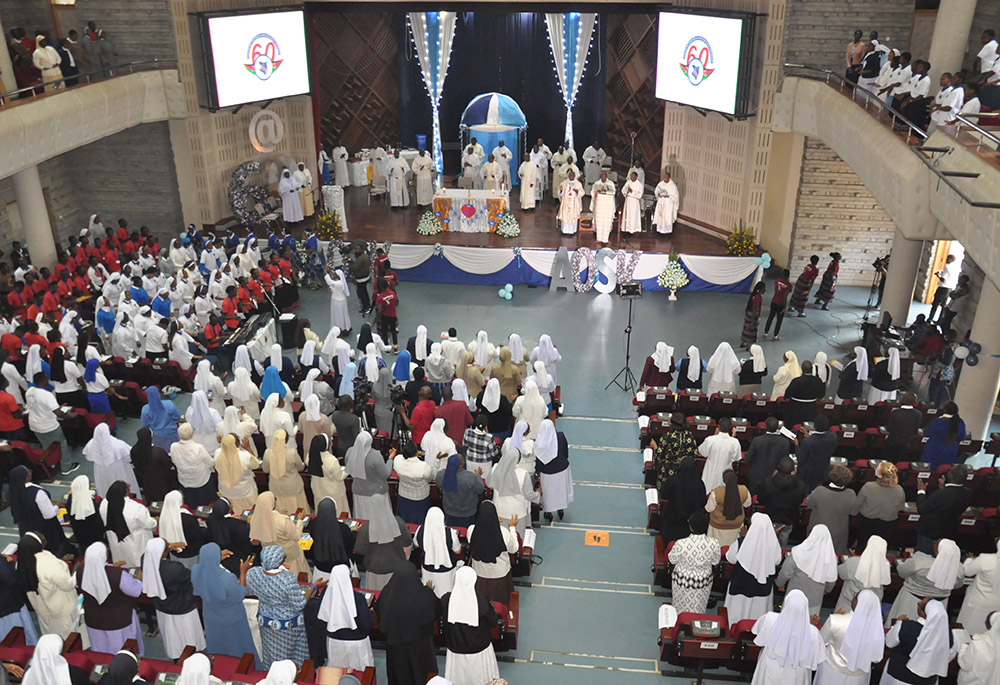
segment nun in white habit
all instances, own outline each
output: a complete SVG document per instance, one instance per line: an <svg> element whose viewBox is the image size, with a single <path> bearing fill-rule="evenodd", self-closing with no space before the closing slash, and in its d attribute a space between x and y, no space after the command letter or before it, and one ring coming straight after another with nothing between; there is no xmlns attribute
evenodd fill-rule
<svg viewBox="0 0 1000 685"><path fill-rule="evenodd" d="M542 422L548 415L549 411L548 407L540 393L536 381L529 380L524 383L522 395L515 400L512 410L515 419L526 422L528 426L527 437L534 439L537 435Z"/></svg>
<svg viewBox="0 0 1000 685"><path fill-rule="evenodd" d="M971 635L987 632L986 619L991 613L1000 610L1000 541L998 541L996 554L984 553L972 558L967 558L963 564L963 572L967 578L973 578L972 584L967 586L958 620Z"/></svg>
<svg viewBox="0 0 1000 685"><path fill-rule="evenodd" d="M555 385L545 366L544 362L538 360L533 363L534 373L524 380L526 381L530 380L535 382L539 392L548 407L552 408L552 395L555 391Z"/></svg>
<svg viewBox="0 0 1000 685"><path fill-rule="evenodd" d="M233 403L233 406L243 410L248 417L256 421L260 416L260 393L258 388L253 382L250 372L246 368L240 367L234 370L234 380L227 385L227 392Z"/></svg>
<svg viewBox="0 0 1000 685"><path fill-rule="evenodd" d="M805 540L793 548L784 561L775 582L779 587L786 586L788 590L798 589L805 594L809 602L810 613L819 613L825 592L832 590L837 578L837 558L829 530L824 524L815 525Z"/></svg>
<svg viewBox="0 0 1000 685"><path fill-rule="evenodd" d="M364 600L358 601L351 581L350 571L346 565L339 564L333 566L329 583L323 594L317 617L326 624L327 665L334 667L361 671L370 666L374 666L374 659L369 636L354 640L335 639L329 635L342 630L357 631L361 611L372 612L364 603ZM369 616L368 624L373 622Z"/></svg>
<svg viewBox="0 0 1000 685"><path fill-rule="evenodd" d="M342 269L338 268L332 274L326 273L324 278L330 292L330 315L331 327L337 327L342 330L347 331L351 330L351 325L348 304L348 288L347 281Z"/></svg>
<svg viewBox="0 0 1000 685"><path fill-rule="evenodd" d="M706 394L710 396L715 393L724 392L735 393L737 385L737 380L740 369L740 363L730 344L726 342L721 342L707 363L707 370L709 378Z"/></svg>
<svg viewBox="0 0 1000 685"><path fill-rule="evenodd" d="M435 595L439 598L452 591L458 562L453 560L452 553L457 560L461 556L462 546L456 529L446 529L444 515L441 507L429 507L423 523L414 535L414 544L422 550L423 554L421 562L421 580L425 583L432 583Z"/></svg>
<svg viewBox="0 0 1000 685"><path fill-rule="evenodd" d="M468 391L465 381L460 378L456 378L451 381L451 386L454 400L465 402L471 413L476 411L476 399L470 397ZM495 411L499 403L499 396L497 396L496 405L492 411ZM488 406L494 406L492 404Z"/></svg>
<svg viewBox="0 0 1000 685"><path fill-rule="evenodd" d="M887 555L887 542L882 537L876 535L869 537L864 552L859 556L850 556L839 565L838 574L843 582L842 589L835 610L846 612L851 608L852 601L863 589L873 593L880 601L883 597L884 589L891 581L891 570Z"/></svg>
<svg viewBox="0 0 1000 685"><path fill-rule="evenodd" d="M553 422L549 419L544 419L541 423L534 445L534 455L537 469L540 475L541 497L541 506L546 518L551 520L552 512L559 512L560 518L564 517L562 513L574 499L573 481L568 456L561 448L560 441ZM567 447L564 442L562 447Z"/></svg>
<svg viewBox="0 0 1000 685"><path fill-rule="evenodd" d="M745 537L730 545L726 553L726 561L734 565L725 600L731 626L746 618L756 620L773 609L773 577L782 558L781 547L769 516L763 513L754 513Z"/></svg>
<svg viewBox="0 0 1000 685"><path fill-rule="evenodd" d="M199 653L194 653L185 659L182 666L179 678L177 682L181 685L219 685L223 682L211 675L211 663L209 659L205 654Z"/></svg>
<svg viewBox="0 0 1000 685"><path fill-rule="evenodd" d="M131 447L123 441L111 435L108 424L100 422L94 430L92 438L83 449L84 456L94 464L94 487L98 496L104 498L109 487L116 481L123 481L130 486L133 492L140 492L131 462Z"/></svg>
<svg viewBox="0 0 1000 685"><path fill-rule="evenodd" d="M195 391L201 390L206 393L208 402L211 408L221 415L225 410L226 388L221 379L212 372L211 363L207 360L198 361L196 373L193 383Z"/></svg>
<svg viewBox="0 0 1000 685"><path fill-rule="evenodd" d="M987 632L974 635L971 641L961 646L958 656L958 662L960 669L958 680L958 685L993 685L1000 681L1000 611L995 611L988 617L989 627Z"/></svg>
<svg viewBox="0 0 1000 685"><path fill-rule="evenodd" d="M189 643L198 650L204 650L206 645L204 632L191 591L190 570L178 562L166 559L167 542L161 536L147 541L142 563L142 579L143 593L152 600L156 611L157 620L163 639L164 649L169 659L177 660Z"/></svg>
<svg viewBox="0 0 1000 685"><path fill-rule="evenodd" d="M529 356L529 361L533 363L539 359L544 362L547 370L552 379L553 384L558 385L557 364L563 359L548 334L543 334L539 340L539 344L532 351ZM516 364L518 360L511 359Z"/></svg>
<svg viewBox="0 0 1000 685"><path fill-rule="evenodd" d="M101 502L99 511L107 529L107 539L111 557L114 562L124 562L126 566L133 568L139 567L147 543L152 537L152 531L157 528L157 524L146 507L121 490L121 484L112 487L112 493ZM125 527L120 525L123 520Z"/></svg>
<svg viewBox="0 0 1000 685"><path fill-rule="evenodd" d="M222 417L218 411L210 405L206 391L198 389L193 392L191 399L191 403L185 414L186 421L192 427L193 433L192 439L203 446L210 455L215 453L219 445L217 434L217 426L222 421Z"/></svg>
<svg viewBox="0 0 1000 685"><path fill-rule="evenodd" d="M955 542L946 538L937 541L934 556L918 551L911 557L898 563L896 567L896 573L905 580L885 620L885 627L891 627L893 620L903 615L913 618L917 615L919 602L924 596L942 600L946 602L953 590L964 583L965 577L961 561L961 551Z"/></svg>
<svg viewBox="0 0 1000 685"><path fill-rule="evenodd" d="M445 466L446 461L437 457L441 454L448 456L458 453L455 443L445 432L446 423L443 418L437 418L432 421L431 426L421 439L420 449L424 454L424 458L431 470L431 478L435 477L438 471Z"/></svg>
<svg viewBox="0 0 1000 685"><path fill-rule="evenodd" d="M481 605L487 601L476 593L475 587L478 576L471 566L462 566L456 573L454 587L448 597L445 620L455 630L474 640L484 633L488 636L488 627L479 625L486 611L492 610ZM482 685L500 677L494 648L491 641L485 640L486 648L474 653L460 653L446 647L446 661L445 672L447 679L456 685Z"/></svg>
<svg viewBox="0 0 1000 685"><path fill-rule="evenodd" d="M901 374L900 360L898 348L892 347L889 351L884 371L881 362L875 364L871 371L871 385L868 398L870 405L882 401L895 401L898 392L897 388Z"/></svg>
<svg viewBox="0 0 1000 685"><path fill-rule="evenodd" d="M280 397L276 394L270 394L260 415L260 432L264 435L266 447L270 447L275 433L279 430L285 431L289 441L294 441L294 437L297 431L297 427L291 414L287 407L279 406Z"/></svg>
<svg viewBox="0 0 1000 685"><path fill-rule="evenodd" d="M493 360L494 348L489 342L487 332L481 329L477 334L476 339L473 343L470 343L470 349L473 353L476 366L483 370L491 364Z"/></svg>
<svg viewBox="0 0 1000 685"><path fill-rule="evenodd" d="M826 658L826 649L819 631L810 621L810 613L807 599L801 591L793 590L786 595L781 613L769 612L758 620L752 629L756 636L753 642L762 648L753 677L751 685L810 685L814 671Z"/></svg>
<svg viewBox="0 0 1000 685"><path fill-rule="evenodd" d="M73 685L74 681L70 672L70 666L62 654L65 639L55 634L47 634L40 637L35 647L30 663L21 681L21 685Z"/></svg>
<svg viewBox="0 0 1000 685"><path fill-rule="evenodd" d="M508 526L514 515L518 517L516 528L518 533L523 539L527 526L530 521L531 503L539 503L541 493L533 488L530 474L526 470L516 468L521 458L521 451L506 444L503 450L501 458L486 477L486 485L493 490L493 502L498 514L501 518L501 527Z"/></svg>
<svg viewBox="0 0 1000 685"><path fill-rule="evenodd" d="M334 325L328 333L321 348L321 354L327 355L328 359L328 365L331 369L335 369L337 375L342 376L351 360L352 349L349 343L348 343L340 337L342 330Z"/></svg>
<svg viewBox="0 0 1000 685"><path fill-rule="evenodd" d="M821 629L820 634L826 645L827 660L819 665L812 685L869 685L871 665L881 661L884 653L884 631L882 626L881 605L879 598L870 590L862 590L853 601L853 609L845 613L835 613L830 615Z"/></svg>
<svg viewBox="0 0 1000 685"><path fill-rule="evenodd" d="M911 685L912 681L906 681L895 678L889 672L898 661L905 659L904 670L920 679L930 679L922 682L939 682L939 678L947 675L950 662L957 653L957 642L952 641L947 613L943 602L931 599L924 607L923 624L913 647L908 654L904 652L897 652L893 649L901 644L901 631L908 629L917 621L917 610L913 614L914 618L909 621L897 621L884 637L886 646L894 650L890 655L880 681L880 685Z"/></svg>

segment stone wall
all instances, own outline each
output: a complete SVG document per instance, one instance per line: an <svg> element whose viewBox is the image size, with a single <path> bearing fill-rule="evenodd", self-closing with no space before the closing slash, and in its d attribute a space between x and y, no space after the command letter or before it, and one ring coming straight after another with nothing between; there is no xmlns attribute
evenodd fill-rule
<svg viewBox="0 0 1000 685"><path fill-rule="evenodd" d="M836 251L843 255L838 282L844 285L870 285L874 274L871 264L876 258L889 253L894 235L894 224L854 172L835 152L817 138L806 138L792 241L792 258L790 268L796 274L814 253L821 257L821 267L825 268L828 253Z"/></svg>

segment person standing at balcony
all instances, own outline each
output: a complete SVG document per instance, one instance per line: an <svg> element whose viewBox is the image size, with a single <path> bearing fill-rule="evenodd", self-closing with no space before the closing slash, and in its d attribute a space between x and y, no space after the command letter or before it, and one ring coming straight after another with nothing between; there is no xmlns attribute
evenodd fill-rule
<svg viewBox="0 0 1000 685"><path fill-rule="evenodd" d="M81 65L84 64L85 57L78 41L78 35L75 30L71 30L66 38L62 39L59 43L57 48L60 53L62 58L61 69L63 77L67 78L66 87L77 85L78 79L69 77L75 77L80 73Z"/></svg>
<svg viewBox="0 0 1000 685"><path fill-rule="evenodd" d="M57 50L49 44L47 39L41 35L36 36L36 48L32 56L33 65L41 71L43 83L48 83L62 79L62 73L60 66L62 59ZM52 90L62 87L61 83L51 85ZM51 90L47 85L44 89Z"/></svg>
<svg viewBox="0 0 1000 685"><path fill-rule="evenodd" d="M927 74L930 68L930 63L924 60L916 60L913 65L913 74L907 83L899 90L894 91L894 108L902 113L905 118L919 126L926 120L928 101L932 98L929 94L930 80ZM896 129L905 129L907 125L897 122Z"/></svg>
<svg viewBox="0 0 1000 685"><path fill-rule="evenodd" d="M117 69L117 58L118 54L115 50L114 44L108 31L100 28L97 32L97 49L101 62L102 66L106 67L108 75L115 75L114 73Z"/></svg>
<svg viewBox="0 0 1000 685"><path fill-rule="evenodd" d="M862 40L863 32L860 30L856 30L853 35L853 40L848 44L845 55L846 72L845 73L845 80L853 84L857 84L861 71L863 58L866 52L866 43Z"/></svg>

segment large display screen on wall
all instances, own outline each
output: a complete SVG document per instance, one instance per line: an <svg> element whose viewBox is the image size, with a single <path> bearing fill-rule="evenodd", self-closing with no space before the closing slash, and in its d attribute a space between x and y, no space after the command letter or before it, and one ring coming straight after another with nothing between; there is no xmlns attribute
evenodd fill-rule
<svg viewBox="0 0 1000 685"><path fill-rule="evenodd" d="M220 15L202 15L202 47L206 70L206 81L209 106L221 108L247 103L305 94L310 92L304 13L301 9L282 11Z"/></svg>
<svg viewBox="0 0 1000 685"><path fill-rule="evenodd" d="M716 111L732 115L746 114L740 101L741 85L747 86L752 74L749 23L745 16L715 16L684 12L661 12L659 16L657 68L655 94L657 98L706 110Z"/></svg>

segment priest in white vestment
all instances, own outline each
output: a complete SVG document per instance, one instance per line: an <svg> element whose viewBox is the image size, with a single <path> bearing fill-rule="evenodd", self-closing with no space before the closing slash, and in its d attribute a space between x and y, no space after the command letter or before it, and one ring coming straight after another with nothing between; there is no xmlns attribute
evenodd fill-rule
<svg viewBox="0 0 1000 685"><path fill-rule="evenodd" d="M405 207L409 205L409 198L407 185L406 174L409 168L405 160L401 159L397 149L389 161L387 167L388 181L388 185L391 207Z"/></svg>
<svg viewBox="0 0 1000 685"><path fill-rule="evenodd" d="M493 158L500 166L502 176L501 181L504 187L508 190L512 187L511 182L511 176L510 163L513 159L513 154L509 148L505 146L504 141L500 140L497 146L492 152Z"/></svg>
<svg viewBox="0 0 1000 685"><path fill-rule="evenodd" d="M372 165L373 181L375 177L387 178L388 174L388 158L385 149L380 146L372 153Z"/></svg>
<svg viewBox="0 0 1000 685"><path fill-rule="evenodd" d="M570 168L567 176L560 185L557 192L560 199L560 204L557 217L560 223L561 232L566 235L576 234L579 217L582 211L582 198L584 193L582 184L578 181L576 172Z"/></svg>
<svg viewBox="0 0 1000 685"><path fill-rule="evenodd" d="M334 184L343 187L350 186L348 166L348 153L346 148L341 145L333 148L332 153Z"/></svg>
<svg viewBox="0 0 1000 685"><path fill-rule="evenodd" d="M277 189L282 201L282 210L283 220L288 224L299 222L303 220L302 204L298 194L299 185L292 176L291 172L288 168L284 168Z"/></svg>
<svg viewBox="0 0 1000 685"><path fill-rule="evenodd" d="M583 160L585 164L585 188L590 189L600 176L603 163L607 159L607 155L596 141L583 152Z"/></svg>
<svg viewBox="0 0 1000 685"><path fill-rule="evenodd" d="M552 156L551 150L545 145L543 139L539 138L536 142L532 152L532 157L539 169L538 177L539 179L537 196L540 202L548 188L548 172L549 162Z"/></svg>
<svg viewBox="0 0 1000 685"><path fill-rule="evenodd" d="M314 202L312 192L312 176L310 171L305 167L304 163L297 163L297 169L293 174L293 178L299 185L298 191L304 217L312 216L314 213Z"/></svg>
<svg viewBox="0 0 1000 685"><path fill-rule="evenodd" d="M538 172L538 168L532 157L529 153L525 153L524 160L520 165L518 170L518 174L520 181L520 205L522 210L534 209L537 197Z"/></svg>
<svg viewBox="0 0 1000 685"><path fill-rule="evenodd" d="M431 205L433 197L432 174L434 167L430 157L424 149L421 149L411 165L411 168L415 178L416 192L416 204L421 207Z"/></svg>
<svg viewBox="0 0 1000 685"><path fill-rule="evenodd" d="M488 157L488 161L482 166L481 173L483 184L483 189L492 190L498 189L502 176L502 172L501 165L496 162L493 153Z"/></svg>
<svg viewBox="0 0 1000 685"><path fill-rule="evenodd" d="M615 185L607 179L607 171L601 171L598 181L594 183L590 191L593 219L597 242L606 244L608 242L615 214Z"/></svg>
<svg viewBox="0 0 1000 685"><path fill-rule="evenodd" d="M561 145L556 153L552 154L550 160L550 164L552 171L552 195L554 199L559 199L560 188L562 183L566 178L565 174L561 173L561 168L568 160L570 153Z"/></svg>
<svg viewBox="0 0 1000 685"><path fill-rule="evenodd" d="M676 221L679 207L679 193L676 183L672 181L670 174L664 170L662 179L657 185L654 191L656 202L652 222L659 234L672 234L673 225Z"/></svg>
<svg viewBox="0 0 1000 685"><path fill-rule="evenodd" d="M474 152L482 159L486 159L486 154L484 149L481 144L478 143L477 138L474 137L470 139L470 144L473 148Z"/></svg>
<svg viewBox="0 0 1000 685"><path fill-rule="evenodd" d="M471 145L468 145L463 153L461 162L462 166L462 176L472 181L472 188L482 188L482 180L480 177L480 172L483 162L482 157L475 152L475 148Z"/></svg>
<svg viewBox="0 0 1000 685"><path fill-rule="evenodd" d="M642 228L641 223L641 199L643 192L643 187L637 179L637 174L632 172L628 180L623 187L622 192L624 199L622 214L622 229L628 233L636 233L641 232Z"/></svg>

